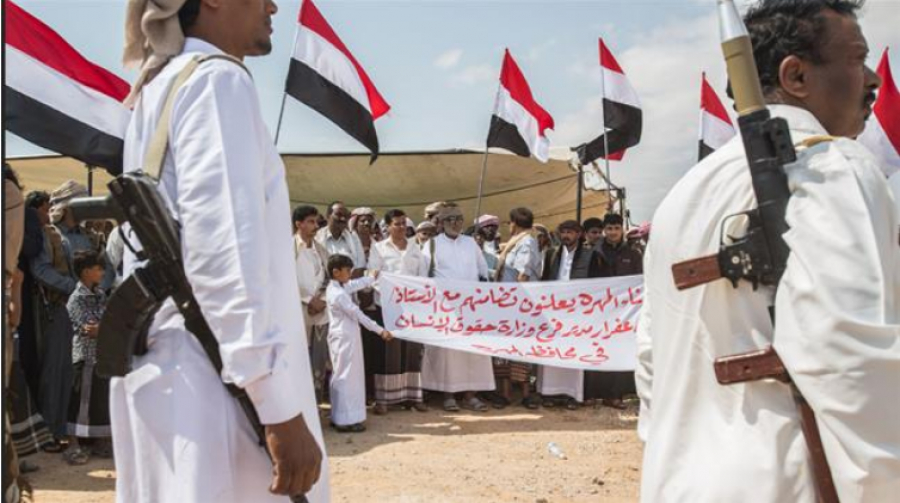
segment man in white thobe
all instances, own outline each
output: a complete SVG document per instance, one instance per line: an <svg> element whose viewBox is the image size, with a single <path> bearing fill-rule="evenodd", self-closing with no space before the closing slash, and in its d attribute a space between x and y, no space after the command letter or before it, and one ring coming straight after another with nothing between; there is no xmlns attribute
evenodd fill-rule
<svg viewBox="0 0 900 503"><path fill-rule="evenodd" d="M327 373L331 366L327 340L328 326L329 322L326 307L325 294L328 278L326 268L328 255L324 247L315 240L318 223L319 212L314 206L302 205L294 209L292 216L294 228L294 239L297 279L303 312L314 385L318 401L323 401Z"/></svg>
<svg viewBox="0 0 900 503"><path fill-rule="evenodd" d="M885 180L870 153L851 138L861 132L879 79L865 65L866 45L850 3L779 2L767 0L746 14L765 95L773 115L787 119L794 143L827 134L818 145L799 149L797 161L785 167L791 194L785 216L790 229L784 236L791 252L777 292L742 282L735 288L725 279L679 292L672 281L672 264L717 252L720 241L720 226L726 217L756 206L743 145L737 137L695 166L675 186L656 211L645 266L645 301L639 326L637 383L642 405L639 432L646 442L641 493L644 502L814 502L816 495L809 455L789 386L776 381L759 381L720 387L713 372L714 359L774 345L793 380L814 411L840 502L893 502L900 493L900 393L900 251L896 240L897 218ZM722 232L726 236L742 236L746 224L733 218ZM775 329L768 307L775 305Z"/></svg>
<svg viewBox="0 0 900 503"><path fill-rule="evenodd" d="M463 406L471 410L486 411L488 407L474 395L476 391L493 391L495 386L491 357L465 352L426 345L422 365L422 386L426 389L444 392L444 409L450 411L460 410L453 394L464 391ZM481 278L486 278L488 273L486 264L482 251L471 237L462 235L463 215L456 205L442 207L439 215L444 231L427 243L423 250L436 279L444 278L477 282Z"/></svg>
<svg viewBox="0 0 900 503"><path fill-rule="evenodd" d="M201 309L219 343L224 368L218 376L196 338L184 328L184 320L170 299L158 312L149 333L149 352L134 358L132 373L112 381L110 398L117 477L116 498L121 503L182 502L253 503L289 501L286 495L306 493L312 503L329 500L327 469L321 458L324 448L303 334L304 329L294 268L289 201L283 165L264 124L254 84L248 72L232 60L214 59L203 63L177 92L168 129L168 144L159 190L179 225L185 272ZM185 0L136 0L129 5L126 40L136 40L138 48L178 46L174 54L151 53L135 88L136 104L125 138L124 164L130 171L141 168L170 86L187 61L198 55L227 53L237 58L269 53L271 16L277 10L271 0L225 1L213 5L187 0L198 11L182 26L177 15ZM223 380L246 390L266 431L266 438L275 466L261 447L243 411L223 385ZM126 252L125 275L138 265L133 254ZM186 40L173 40L174 33L187 35Z"/></svg>

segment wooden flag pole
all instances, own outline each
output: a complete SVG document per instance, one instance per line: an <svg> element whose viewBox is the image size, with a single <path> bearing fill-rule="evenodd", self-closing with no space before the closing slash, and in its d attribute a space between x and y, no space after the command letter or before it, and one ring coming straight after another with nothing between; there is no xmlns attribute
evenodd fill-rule
<svg viewBox="0 0 900 503"><path fill-rule="evenodd" d="M481 215L481 209L484 190L484 185L486 176L488 159L491 136L492 131L489 127L489 132L487 137L480 178L479 181L478 193L476 205L476 211L474 217L475 222ZM502 87L502 83L498 83L498 85L492 117L497 113L500 95Z"/></svg>
<svg viewBox="0 0 900 503"><path fill-rule="evenodd" d="M608 211L612 210L612 186L610 169L608 136L609 130L606 125L605 104L605 70L602 65L602 53L601 55L601 106L602 108L601 113L603 121L603 134L605 169L606 174L608 203Z"/></svg>
<svg viewBox="0 0 900 503"><path fill-rule="evenodd" d="M87 188L88 196L93 196L94 166L87 164L85 166L87 169Z"/></svg>

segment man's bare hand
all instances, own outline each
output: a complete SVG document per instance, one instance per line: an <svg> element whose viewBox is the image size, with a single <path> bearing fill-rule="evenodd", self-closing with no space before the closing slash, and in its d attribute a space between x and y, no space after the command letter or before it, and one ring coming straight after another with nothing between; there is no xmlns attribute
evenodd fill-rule
<svg viewBox="0 0 900 503"><path fill-rule="evenodd" d="M267 445L273 461L273 481L269 489L271 493L293 496L307 493L320 477L323 456L319 446L308 428L302 415L297 416L286 422L278 424L265 426Z"/></svg>
<svg viewBox="0 0 900 503"><path fill-rule="evenodd" d="M83 325L83 329L88 338L97 338L99 331L99 323L87 323Z"/></svg>
<svg viewBox="0 0 900 503"><path fill-rule="evenodd" d="M318 314L324 311L326 307L325 301L320 298L316 297L309 300L308 306L309 314L313 315Z"/></svg>
<svg viewBox="0 0 900 503"><path fill-rule="evenodd" d="M390 331L386 330L384 330L380 333L381 337L384 341L390 341L393 339L393 335Z"/></svg>

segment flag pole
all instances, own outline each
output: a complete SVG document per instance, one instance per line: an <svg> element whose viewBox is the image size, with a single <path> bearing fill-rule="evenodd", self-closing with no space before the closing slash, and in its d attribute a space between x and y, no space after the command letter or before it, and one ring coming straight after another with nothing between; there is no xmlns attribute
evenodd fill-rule
<svg viewBox="0 0 900 503"><path fill-rule="evenodd" d="M474 218L477 221L481 214L481 210L488 160L489 148L492 130L489 127L489 132L487 137L483 159L482 168L479 183L477 200L476 205L476 210ZM498 86L495 98L495 103L492 116L496 115L499 104L499 99L502 86L502 83L498 83Z"/></svg>
<svg viewBox="0 0 900 503"><path fill-rule="evenodd" d="M610 169L608 137L609 131L606 125L605 102L605 70L602 63L602 51L601 53L601 105L602 109L601 112L603 121L604 155L606 177L607 185L608 207L608 211L612 209L612 186ZM603 43L601 38L599 43Z"/></svg>
<svg viewBox="0 0 900 503"><path fill-rule="evenodd" d="M275 146L277 147L279 139L286 102L287 93L283 92L281 105L279 114L277 124L274 141Z"/></svg>
<svg viewBox="0 0 900 503"><path fill-rule="evenodd" d="M87 188L88 196L93 196L94 169L93 165L86 164L85 166L87 169Z"/></svg>
<svg viewBox="0 0 900 503"><path fill-rule="evenodd" d="M581 160L576 160L578 173L577 182L576 212L576 219L580 224L582 221L583 198L584 184L584 168L580 161Z"/></svg>

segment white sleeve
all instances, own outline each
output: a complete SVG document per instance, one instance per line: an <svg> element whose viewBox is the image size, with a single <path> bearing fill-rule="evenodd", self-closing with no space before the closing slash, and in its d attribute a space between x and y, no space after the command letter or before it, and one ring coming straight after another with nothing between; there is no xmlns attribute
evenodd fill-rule
<svg viewBox="0 0 900 503"><path fill-rule="evenodd" d="M285 393L296 388L298 362L288 360L290 339L298 336L272 323L266 278L274 264L269 263L266 234L265 193L262 166L269 153L264 142L270 141L259 113L257 96L250 78L242 69L229 62L210 62L201 67L181 93L173 111L170 135L170 148L177 171L177 202L186 272L201 308L219 342L223 364L222 379L247 390L264 425L287 421L300 413L300 401L283 399Z"/></svg>
<svg viewBox="0 0 900 503"><path fill-rule="evenodd" d="M364 276L364 277L352 280L343 286L344 290L350 295L351 295L359 291L372 286L375 282L375 278L368 276Z"/></svg>
<svg viewBox="0 0 900 503"><path fill-rule="evenodd" d="M651 313L650 292L648 287L650 283L645 276L643 291L643 298L636 336L637 356L637 364L635 370L635 380L637 393L640 399L640 406L638 426L638 434L640 439L646 443L650 427L651 415L651 398L653 371L652 364ZM644 259L650 256L649 248Z"/></svg>
<svg viewBox="0 0 900 503"><path fill-rule="evenodd" d="M351 299L348 290L348 295L338 295L335 300L338 307L346 317L362 325L367 329L372 332L379 334L383 331L382 327L368 317Z"/></svg>
<svg viewBox="0 0 900 503"><path fill-rule="evenodd" d="M368 259L367 269L372 270L376 270L381 271L383 268L383 260L380 253L378 245L373 244L370 249L369 260Z"/></svg>
<svg viewBox="0 0 900 503"><path fill-rule="evenodd" d="M366 269L367 264L364 249L358 234L354 232L350 232L351 246L353 249L353 254L354 268L359 269ZM375 247L373 241L370 251Z"/></svg>
<svg viewBox="0 0 900 503"><path fill-rule="evenodd" d="M776 297L775 347L791 376L816 415L826 454L841 501L893 501L900 492L900 349L900 252L896 240L897 220L884 179L873 164L842 158L838 142L815 148L820 152L807 162L789 166L788 174L792 192L786 215L790 230L784 235L791 251Z"/></svg>
<svg viewBox="0 0 900 503"><path fill-rule="evenodd" d="M478 272L478 276L481 278L487 278L489 281L493 279L490 276L490 275L486 260L485 260L483 251L478 247L477 243L473 240L471 241L473 250L476 252L476 257Z"/></svg>

